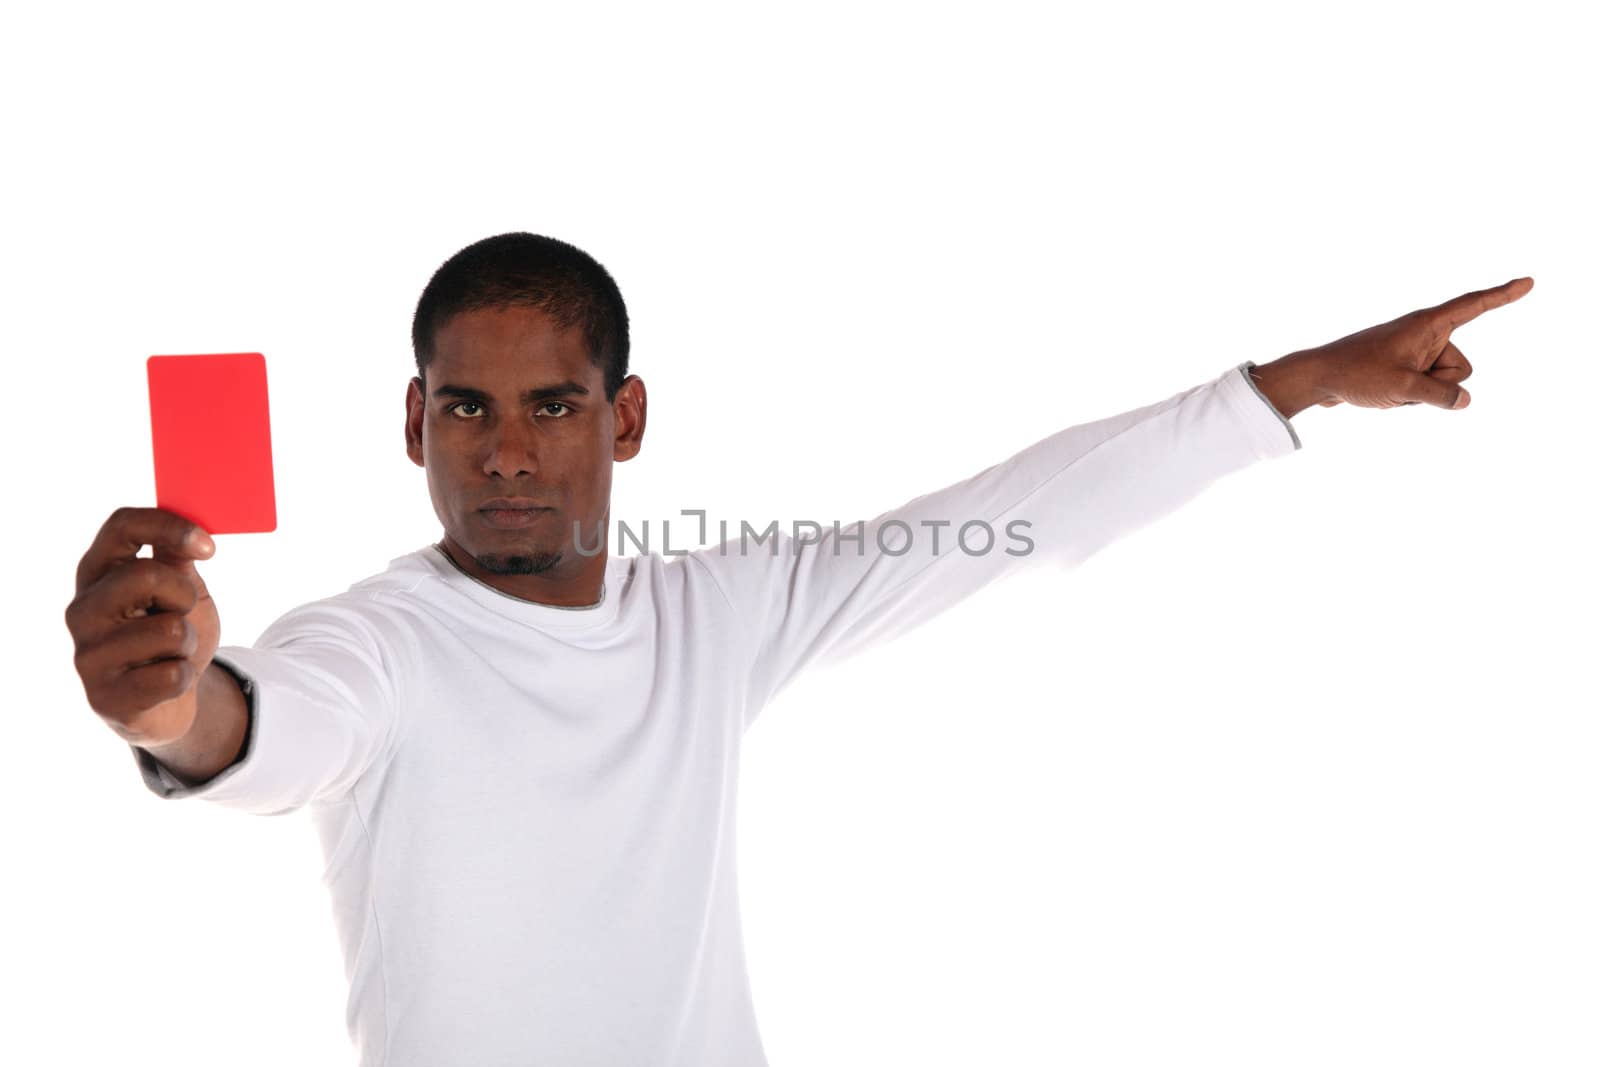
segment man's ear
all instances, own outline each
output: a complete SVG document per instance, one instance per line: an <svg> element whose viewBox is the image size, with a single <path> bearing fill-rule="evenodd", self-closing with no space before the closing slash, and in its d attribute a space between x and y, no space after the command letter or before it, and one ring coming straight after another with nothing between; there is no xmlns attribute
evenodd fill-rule
<svg viewBox="0 0 1600 1067"><path fill-rule="evenodd" d="M625 461L637 455L641 447L647 419L647 395L643 381L637 375L629 375L619 388L612 402L615 430L613 457L614 461Z"/></svg>
<svg viewBox="0 0 1600 1067"><path fill-rule="evenodd" d="M406 401L405 433L407 455L417 467L425 467L422 448L422 426L425 403L423 379L413 376L407 386Z"/></svg>

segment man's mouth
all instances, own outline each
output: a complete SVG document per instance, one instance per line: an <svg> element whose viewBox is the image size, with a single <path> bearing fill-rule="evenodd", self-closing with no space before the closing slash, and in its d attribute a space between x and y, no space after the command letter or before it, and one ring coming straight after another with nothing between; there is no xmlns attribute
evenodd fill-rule
<svg viewBox="0 0 1600 1067"><path fill-rule="evenodd" d="M479 510L488 525L499 528L517 528L530 525L547 513L553 512L554 508L544 507L534 507L530 508L488 508Z"/></svg>

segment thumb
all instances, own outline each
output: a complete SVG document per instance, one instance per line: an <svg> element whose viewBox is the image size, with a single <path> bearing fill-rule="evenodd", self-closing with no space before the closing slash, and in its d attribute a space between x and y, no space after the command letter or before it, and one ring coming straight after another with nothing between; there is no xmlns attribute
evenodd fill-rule
<svg viewBox="0 0 1600 1067"><path fill-rule="evenodd" d="M1420 402L1447 409L1457 409L1466 407L1470 402L1470 396L1466 389L1459 385L1424 373L1417 373L1411 379L1407 397L1409 402Z"/></svg>

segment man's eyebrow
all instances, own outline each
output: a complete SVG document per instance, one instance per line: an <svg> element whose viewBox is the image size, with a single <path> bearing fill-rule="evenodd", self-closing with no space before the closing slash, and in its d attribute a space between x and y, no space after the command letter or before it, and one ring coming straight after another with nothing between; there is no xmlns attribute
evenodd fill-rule
<svg viewBox="0 0 1600 1067"><path fill-rule="evenodd" d="M522 394L521 401L525 404L533 404L553 398L576 395L587 396L590 390L576 381L568 380L561 382L528 390ZM434 398L452 397L477 403L487 403L492 399L487 392L479 389L451 384L443 384L433 391Z"/></svg>

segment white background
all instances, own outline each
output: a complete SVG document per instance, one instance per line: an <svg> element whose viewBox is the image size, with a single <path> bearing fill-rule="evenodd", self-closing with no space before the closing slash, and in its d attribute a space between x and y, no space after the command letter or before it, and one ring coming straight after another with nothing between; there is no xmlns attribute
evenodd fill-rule
<svg viewBox="0 0 1600 1067"><path fill-rule="evenodd" d="M1313 408L1294 419L1304 450L1238 473L1069 574L994 587L890 646L799 681L748 733L739 826L743 911L759 1018L772 1064L1594 1064L1600 1057L1600 878L1593 657L1595 203L1593 43L1565 4L1164 5L447 8L43 7L7 19L3 60L8 614L1 1062L349 1064L343 978L311 824L161 800L144 790L128 750L86 706L63 619L79 557L116 506L154 506L144 371L148 354L262 351L268 358L280 529L224 538L203 572L223 614L223 644L247 644L288 608L341 590L441 534L402 432L413 304L438 262L476 238L521 228L576 242L612 270L628 301L651 417L642 455L617 469L612 516L867 517L984 468L1058 428L1160 400L1238 365L1322 343L1462 292L1533 275L1533 292L1455 333L1475 367L1468 410Z"/></svg>

